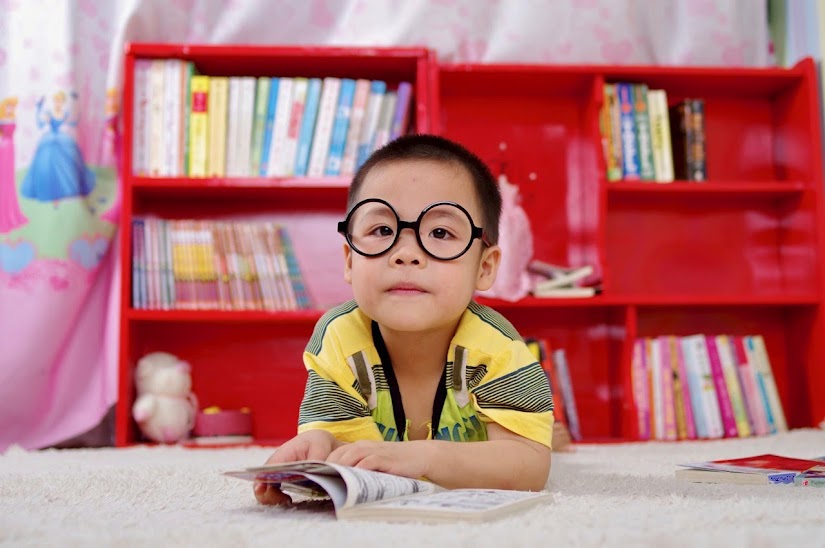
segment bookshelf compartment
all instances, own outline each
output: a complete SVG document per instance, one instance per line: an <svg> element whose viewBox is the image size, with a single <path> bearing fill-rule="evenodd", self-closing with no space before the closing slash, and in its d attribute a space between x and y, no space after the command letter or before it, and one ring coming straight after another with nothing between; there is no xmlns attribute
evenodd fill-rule
<svg viewBox="0 0 825 548"><path fill-rule="evenodd" d="M820 388L825 382L825 375L815 364L821 364L825 356L821 340L811 336L812 332L822 327L822 312L819 306L800 306L794 307L778 305L774 307L710 306L690 309L688 314L683 307L637 307L637 337L656 337L662 335L687 336L697 334L720 335L763 335L775 379L789 428L816 424L822 417L825 407L821 401Z"/></svg>
<svg viewBox="0 0 825 548"><path fill-rule="evenodd" d="M513 309L503 311L523 337L545 338L551 350L564 349L576 402L583 441L594 440L616 439L621 437L621 409L623 393L620 375L624 339L627 333L626 324L627 313L625 307L595 307L571 309Z"/></svg>
<svg viewBox="0 0 825 548"><path fill-rule="evenodd" d="M819 297L821 279L817 262L815 222L812 213L814 195L806 192L788 200L766 200L758 195L744 194L735 200L722 200L700 196L676 200L674 194L659 193L639 196L614 193L609 200L606 228L606 243L608 262L608 290L613 298L643 296L647 298L670 297L688 300L692 297L749 300L790 298L794 300Z"/></svg>
<svg viewBox="0 0 825 548"><path fill-rule="evenodd" d="M287 439L296 434L298 411L306 380L306 372L302 360L302 354L313 328L312 324L275 326L256 322L241 323L235 322L194 323L174 322L134 322L130 324L132 343L128 349L125 370L121 370L121 393L130 395L130 402L134 401L133 370L140 358L149 352L158 351L169 352L190 363L193 387L200 409L214 405L226 409L249 407L253 415L253 438L266 440ZM131 418L131 402L128 415L119 418L117 434L119 445L141 441L137 426Z"/></svg>
<svg viewBox="0 0 825 548"><path fill-rule="evenodd" d="M521 204L530 219L535 258L558 264L592 264L598 274L601 267L597 229L600 209L597 157L601 154L594 97L601 82L594 76L565 68L512 66L442 67L439 73L439 104L437 125L444 136L461 142L481 157L496 175L503 174L520 189Z"/></svg>
<svg viewBox="0 0 825 548"><path fill-rule="evenodd" d="M820 154L819 139L809 139L811 103L818 101L817 84L804 77L811 68L806 60L792 69L700 69L680 68L648 69L637 67L608 71L604 78L611 82L627 81L646 84L651 89L665 89L670 107L687 98L703 99L707 174L709 179L721 181L752 180L757 181L786 180L808 180L818 176L809 160L812 154Z"/></svg>

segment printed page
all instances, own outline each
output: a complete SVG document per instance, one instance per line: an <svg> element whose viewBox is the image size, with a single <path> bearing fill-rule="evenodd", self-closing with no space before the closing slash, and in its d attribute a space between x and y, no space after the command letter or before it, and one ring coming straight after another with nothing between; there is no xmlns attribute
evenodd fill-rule
<svg viewBox="0 0 825 548"><path fill-rule="evenodd" d="M345 504L339 508L336 504L336 509L347 508L361 504L414 494L427 494L442 491L440 487L432 483L389 474L336 465L327 463L339 472L347 487L347 495Z"/></svg>
<svg viewBox="0 0 825 548"><path fill-rule="evenodd" d="M513 503L531 499L544 498L550 494L543 492L516 491L488 489L460 489L456 490L447 490L431 494L427 496L412 496L399 499L376 502L371 507L406 509L435 509L453 512L482 512L506 506Z"/></svg>

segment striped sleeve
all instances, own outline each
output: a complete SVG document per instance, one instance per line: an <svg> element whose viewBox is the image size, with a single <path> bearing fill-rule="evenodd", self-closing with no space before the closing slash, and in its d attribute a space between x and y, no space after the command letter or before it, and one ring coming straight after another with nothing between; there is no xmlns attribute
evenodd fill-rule
<svg viewBox="0 0 825 548"><path fill-rule="evenodd" d="M478 369L478 373L484 376L480 379L472 379L470 384L476 408L483 416L520 436L543 444L550 447L553 421L553 401L547 376L526 345L521 340L514 340L508 346L507 350L494 358L487 368Z"/></svg>
<svg viewBox="0 0 825 548"><path fill-rule="evenodd" d="M346 363L337 367L328 365L311 353L305 351L304 360L308 375L304 396L300 407L298 433L316 429L323 429L333 434L339 441L348 442L360 440L374 440L379 441L383 439L370 413L367 403L355 388L355 378Z"/></svg>

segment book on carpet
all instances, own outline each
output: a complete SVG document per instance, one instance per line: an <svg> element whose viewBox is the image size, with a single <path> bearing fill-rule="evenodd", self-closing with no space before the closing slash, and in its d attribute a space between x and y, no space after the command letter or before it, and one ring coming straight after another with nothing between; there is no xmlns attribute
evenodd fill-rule
<svg viewBox="0 0 825 548"><path fill-rule="evenodd" d="M677 469L675 474L677 478L688 481L708 483L757 484L794 484L797 475L815 468L821 467L823 458L803 459L793 458L770 454L764 454L755 456L733 459L718 460L698 463L680 464L683 469Z"/></svg>
<svg viewBox="0 0 825 548"><path fill-rule="evenodd" d="M445 489L429 482L320 461L307 460L254 467L243 470L224 472L227 476L279 485L285 493L305 496L311 499L331 498L337 518L342 519L443 522L462 521L486 521L504 516L535 504L552 500L552 493L493 489Z"/></svg>
<svg viewBox="0 0 825 548"><path fill-rule="evenodd" d="M808 486L825 487L825 464L818 464L796 475L794 479L794 484L798 486ZM825 457L815 459L825 461Z"/></svg>

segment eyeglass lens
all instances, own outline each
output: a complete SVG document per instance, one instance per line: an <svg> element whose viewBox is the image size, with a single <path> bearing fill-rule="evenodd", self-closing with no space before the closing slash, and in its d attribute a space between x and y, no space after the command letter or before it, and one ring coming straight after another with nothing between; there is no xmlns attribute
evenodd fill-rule
<svg viewBox="0 0 825 548"><path fill-rule="evenodd" d="M419 217L418 231L420 242L428 253L438 258L451 258L463 252L470 244L473 232L471 219L460 209L451 204L439 204L429 209ZM352 211L348 227L350 242L359 251L370 256L385 252L394 244L398 236L398 219L394 211L385 204L377 202L364 202Z"/></svg>

